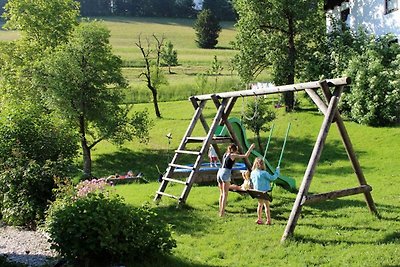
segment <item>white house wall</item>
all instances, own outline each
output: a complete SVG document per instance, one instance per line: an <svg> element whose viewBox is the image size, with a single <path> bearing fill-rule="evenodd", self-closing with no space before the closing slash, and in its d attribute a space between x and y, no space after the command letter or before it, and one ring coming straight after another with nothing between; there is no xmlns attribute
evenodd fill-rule
<svg viewBox="0 0 400 267"><path fill-rule="evenodd" d="M356 30L361 27L374 34L377 36L383 35L387 33L394 33L400 41L400 9L387 14L385 14L385 0L351 0L348 2L343 2L340 6L336 6L333 10L329 10L326 12L327 16L327 28L329 32L332 28L332 23L329 17L331 16L340 21L340 12L348 7L350 8L350 12L347 18L346 23L351 29Z"/></svg>
<svg viewBox="0 0 400 267"><path fill-rule="evenodd" d="M194 5L194 8L198 10L201 10L202 9L203 1L204 0L195 0L193 1Z"/></svg>

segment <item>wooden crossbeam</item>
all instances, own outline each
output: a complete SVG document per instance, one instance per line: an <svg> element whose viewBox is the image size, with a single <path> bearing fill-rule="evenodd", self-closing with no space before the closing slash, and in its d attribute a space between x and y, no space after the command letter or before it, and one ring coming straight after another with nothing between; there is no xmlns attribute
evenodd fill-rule
<svg viewBox="0 0 400 267"><path fill-rule="evenodd" d="M330 192L311 195L304 196L302 200L301 205L306 205L325 200L332 199L359 194L368 192L372 191L372 187L368 185L362 185L358 187L357 187L340 190L332 191Z"/></svg>
<svg viewBox="0 0 400 267"><path fill-rule="evenodd" d="M227 98L237 97L256 96L287 92L302 91L308 89L316 89L320 88L320 81L312 81L314 82L301 83L289 85L277 86L272 87L247 90L234 91L230 92L226 92L215 94L210 94L200 95L194 96L195 99L200 100L210 100L214 96L220 99ZM326 81L329 86L341 86L345 85L350 84L351 80L349 77L344 77L342 78L330 79Z"/></svg>

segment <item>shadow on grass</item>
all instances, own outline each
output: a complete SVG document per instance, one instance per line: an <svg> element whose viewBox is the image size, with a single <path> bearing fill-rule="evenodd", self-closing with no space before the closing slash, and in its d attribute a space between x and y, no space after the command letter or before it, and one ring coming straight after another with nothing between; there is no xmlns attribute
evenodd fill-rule
<svg viewBox="0 0 400 267"><path fill-rule="evenodd" d="M122 174L126 174L130 170L137 172L142 172L147 180L152 181L157 181L159 174L156 166L158 166L161 172L165 170L168 158L170 158L172 152L163 149L153 150L148 149L141 152L134 151L126 148L122 148L118 151L113 153L103 154L99 155L97 158L93 160L93 168L95 176L100 177L106 177L115 173Z"/></svg>
<svg viewBox="0 0 400 267"><path fill-rule="evenodd" d="M361 241L354 241L330 239L325 239L323 240L316 238L307 237L303 235L297 234L290 238L290 240L302 243L304 243L319 244L324 246L328 245L332 245L337 244L335 245L344 244L350 245L359 244L369 244L373 245L380 244L394 244L392 243L400 244L400 233L391 231L389 229L390 233L386 234L382 239L378 240L370 240L369 242L369 237L366 233L365 237L366 236L365 240ZM356 230L364 230L364 228L359 228Z"/></svg>
<svg viewBox="0 0 400 267"><path fill-rule="evenodd" d="M201 232L211 223L211 219L208 217L202 216L192 207L186 204L179 207L176 206L176 204L172 204L168 206L158 206L153 210L157 213L161 220L166 221L173 226L173 231L183 234L190 234L195 235L197 232Z"/></svg>
<svg viewBox="0 0 400 267"><path fill-rule="evenodd" d="M217 266L215 265L210 265L192 262L189 262L183 259L178 258L172 255L168 255L166 256L160 256L156 258L147 260L143 262L137 263L132 263L127 266L132 267L151 267L155 266L172 267L206 267Z"/></svg>
<svg viewBox="0 0 400 267"><path fill-rule="evenodd" d="M362 226L355 225L353 226L345 226L338 224L333 224L329 226L339 230L348 232L359 231L367 231L366 237L365 241L327 240L321 240L314 238L307 237L296 234L290 239L295 241L307 243L318 243L322 245L341 243L354 244L389 244L393 243L400 244L400 232L395 229L387 229L387 234L379 240L371 240L367 238L370 236L374 236L383 231L382 227ZM343 212L342 214L338 213L331 214L327 213L321 214L322 211L332 211L343 208L356 207L365 208L366 215L370 214L368 208L364 201L335 199L334 201L327 201L311 205L314 210L307 209L302 211L300 217L309 216L314 216L327 218L331 218L333 222L341 217L349 217L349 213ZM377 204L378 213L383 213L385 214L378 219L381 221L399 222L400 207L398 206ZM304 226L322 230L326 229L326 225L315 223L303 223L300 219L299 226Z"/></svg>

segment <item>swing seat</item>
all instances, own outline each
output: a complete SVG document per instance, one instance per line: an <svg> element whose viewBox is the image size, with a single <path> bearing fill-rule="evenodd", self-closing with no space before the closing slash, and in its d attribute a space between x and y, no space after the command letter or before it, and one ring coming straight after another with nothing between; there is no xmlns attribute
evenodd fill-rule
<svg viewBox="0 0 400 267"><path fill-rule="evenodd" d="M247 193L253 198L268 200L270 202L274 201L273 200L272 196L271 191L260 191L252 189L248 189L250 190L247 190Z"/></svg>
<svg viewBox="0 0 400 267"><path fill-rule="evenodd" d="M229 191L237 193L241 195L245 195L249 193L245 190L243 190L231 189L230 187Z"/></svg>

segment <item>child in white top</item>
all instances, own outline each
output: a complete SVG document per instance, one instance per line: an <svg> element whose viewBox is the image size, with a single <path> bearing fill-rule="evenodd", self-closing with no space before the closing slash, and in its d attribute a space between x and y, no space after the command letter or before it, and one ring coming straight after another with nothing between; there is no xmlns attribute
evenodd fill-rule
<svg viewBox="0 0 400 267"><path fill-rule="evenodd" d="M218 160L218 156L213 146L211 144L210 147L208 154L210 162L210 167L217 167Z"/></svg>

